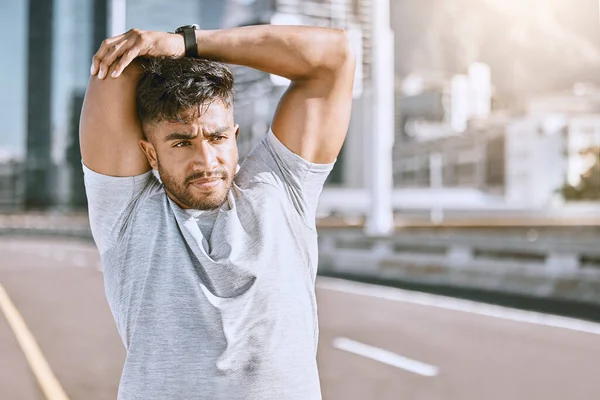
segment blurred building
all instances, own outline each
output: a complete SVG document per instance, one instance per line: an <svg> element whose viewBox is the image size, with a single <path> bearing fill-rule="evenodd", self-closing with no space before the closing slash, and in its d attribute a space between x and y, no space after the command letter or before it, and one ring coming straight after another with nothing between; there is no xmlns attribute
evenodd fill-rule
<svg viewBox="0 0 600 400"><path fill-rule="evenodd" d="M581 176L594 166L597 161L600 144L600 113L595 114L576 116L569 120L568 125L567 164L567 171L566 175L568 184L572 186L578 186L581 182Z"/></svg>
<svg viewBox="0 0 600 400"><path fill-rule="evenodd" d="M451 74L441 71L426 70L413 72L409 74L396 84L396 141L400 147L407 141L426 141L448 136L455 136L465 131L470 120L484 120L490 116L492 105L492 95L493 91L490 67L483 63L477 62L470 65L466 74Z"/></svg>
<svg viewBox="0 0 600 400"><path fill-rule="evenodd" d="M504 182L504 158L502 152L504 140L504 127L507 121L505 116L498 114L491 118L492 87L489 66L477 62L468 68L468 73L452 75L439 71L414 71L397 84L396 113L396 140L393 154L394 186L398 188L425 188L440 185L445 188L473 188L492 193L501 193ZM440 165L431 162L432 157L440 157ZM438 184L434 182L439 174Z"/></svg>
<svg viewBox="0 0 600 400"><path fill-rule="evenodd" d="M511 121L506 128L505 150L506 166L505 197L508 204L525 207L541 207L550 205L559 195L559 191L564 183L567 169L565 153L566 135L563 117L542 119L526 117Z"/></svg>
<svg viewBox="0 0 600 400"><path fill-rule="evenodd" d="M11 159L24 157L24 162L0 160L0 208L12 207L69 209L85 207L86 203L80 157L78 123L92 57L103 39L109 36L116 23L111 18L112 0L31 0L23 2L9 2L2 5L2 32L5 37L15 36L15 40L3 42L3 53L15 55L12 63L2 68L3 76L14 77L13 81L6 82L8 90L0 94L3 121L7 122L0 133L0 152L10 152ZM148 0L127 0L121 32L133 27L148 29L172 31L179 25L190 23L206 24L210 28L220 27L225 17L227 2L202 0L178 1L176 7L167 2Z"/></svg>
<svg viewBox="0 0 600 400"><path fill-rule="evenodd" d="M79 154L78 121L88 77L91 57L103 39L116 29L119 33L133 27L171 31L178 25L196 23L207 29L283 22L341 28L348 31L358 57L352 118L346 142L327 184L328 188L366 191L369 186L369 139L372 128L372 0L181 0L176 5L160 0L123 0L114 2L126 5L120 18L110 19L113 0L31 0L3 5L4 36L14 35L16 40L0 44L6 54L15 54L15 62L3 67L6 76L15 77L0 96L2 118L8 122L0 133L0 153L10 151L12 161L0 160L0 198L31 207L84 208L85 200ZM396 139L393 151L393 177L396 190L440 188L448 192L480 193L506 199L507 204L518 206L540 206L553 201L562 183L576 184L593 160L588 150L600 146L600 90L590 84L576 84L572 91L555 93L522 100L524 106L518 114L498 110L492 78L499 79L485 64L475 63L450 71L437 68L409 71L399 70L399 59L407 54L398 53L395 67L405 75L396 84ZM235 119L240 125L239 149L241 158L246 155L267 130L279 98L286 88L266 73L242 67L232 67L236 77ZM409 28L400 27L399 2L392 2L393 25L401 33ZM415 20L430 15L423 11ZM402 37L396 43L403 43L409 39Z"/></svg>
<svg viewBox="0 0 600 400"><path fill-rule="evenodd" d="M19 27L32 34L23 46L29 55L27 66L19 69L30 71L23 79L28 95L24 104L16 104L16 113L21 113L27 122L16 134L27 144L22 148L27 155L26 168L17 179L26 182L21 199L25 206L43 208L69 208L86 206L79 155L78 120L89 73L90 59L104 37L135 27L143 29L172 31L177 26L189 23L198 23L205 28L214 28L269 23L281 16L294 16L303 24L342 28L350 31L360 59L356 87L360 89L356 94L353 117L347 141L327 184L362 188L366 186L363 164L365 143L365 129L370 129L370 42L371 0L300 1L296 0L187 0L178 2L176 7L161 0L129 0L117 2L110 0L32 0L19 13L23 14ZM233 67L236 77L236 98L235 117L241 128L239 145L241 157L249 152L268 128L278 100L286 87L275 85L268 74L246 68ZM110 9L115 3L124 4L126 8ZM125 15L110 16L115 11L124 10Z"/></svg>
<svg viewBox="0 0 600 400"><path fill-rule="evenodd" d="M45 1L31 0L27 2L9 2L5 10L8 14L2 29L6 29L5 37L14 36L19 50L9 52L14 55L12 59L20 72L3 74L14 79L8 85L23 85L23 90L3 92L0 96L10 98L11 105L2 109L10 110L7 116L8 126L17 126L7 136L3 131L1 137L9 137L13 143L22 143L24 147L16 146L13 151L19 159L21 154L25 154L21 168L6 168L16 175L16 180L22 183L12 197L19 207L42 209L50 207L69 207L71 172L64 153L72 140L71 133L73 92L84 90L89 72L91 53L90 41L92 1L58 0ZM18 52L23 52L24 65L19 65L21 58ZM20 7L12 7L18 3Z"/></svg>
<svg viewBox="0 0 600 400"><path fill-rule="evenodd" d="M401 146L394 147L394 187L399 188L425 188L432 187L434 183L432 177L437 174L441 175L440 185L444 188L454 188L477 189L492 194L502 194L504 187L505 164L504 153L504 123L491 123L485 127L471 128L461 135L448 135L425 141L404 142ZM431 161L432 155L439 155L441 162L440 171L435 171Z"/></svg>
<svg viewBox="0 0 600 400"><path fill-rule="evenodd" d="M526 113L518 115L505 114L497 111L484 119L473 119L467 124L464 132L457 132L445 122L443 96L431 89L421 94L403 97L399 102L399 114L409 116L404 127L406 139L394 149L394 186L401 188L425 188L435 186L434 177L441 174L440 183L443 188L474 188L488 194L503 196L507 206L531 208L546 207L563 201L561 190L566 183L576 187L585 173L595 164L600 143L600 114L599 91L587 86L577 84L573 91L532 98L526 105ZM442 161L439 172L432 169L431 157L439 155Z"/></svg>
<svg viewBox="0 0 600 400"><path fill-rule="evenodd" d="M595 165L600 147L600 113L592 114L572 112L567 113L527 116L510 123L507 129L505 150L507 170L506 177L506 199L508 203L524 206L546 206L562 199L560 190L566 185L577 187L581 182L581 177ZM580 110L588 110L588 105Z"/></svg>
<svg viewBox="0 0 600 400"><path fill-rule="evenodd" d="M4 210L13 211L21 208L24 201L24 181L22 178L24 175L24 165L22 161L17 159L0 157L0 210Z"/></svg>
<svg viewBox="0 0 600 400"><path fill-rule="evenodd" d="M271 0L237 1L229 0L227 11L228 16L223 26L236 26L268 23L310 25L338 28L347 30L355 48L355 52L359 57L355 85L355 98L351 123L346 141L334 168L327 181L327 185L362 188L367 184L363 165L365 146L365 129L371 129L370 121L371 53L371 0L332 0L314 1L292 0ZM235 67L237 87L235 114L241 132L239 142L241 156L255 145L268 127L280 97L286 89L286 84L265 74L242 67Z"/></svg>
<svg viewBox="0 0 600 400"><path fill-rule="evenodd" d="M592 84L586 83L575 83L571 91L560 92L534 98L527 105L527 114L532 118L544 121L548 125L555 130L559 128L563 131L563 144L560 155L555 158L554 165L561 165L563 172L562 181L558 188L559 189L565 184L575 187L580 184L582 175L586 173L595 164L600 143L600 88Z"/></svg>
<svg viewBox="0 0 600 400"><path fill-rule="evenodd" d="M53 38L53 1L31 0L28 16L30 26L38 27L29 33L28 44L27 68L28 72L27 81L27 128L28 134L26 143L25 196L24 202L27 207L36 208L44 207L51 195L50 186L52 164L50 155L51 137L51 65Z"/></svg>

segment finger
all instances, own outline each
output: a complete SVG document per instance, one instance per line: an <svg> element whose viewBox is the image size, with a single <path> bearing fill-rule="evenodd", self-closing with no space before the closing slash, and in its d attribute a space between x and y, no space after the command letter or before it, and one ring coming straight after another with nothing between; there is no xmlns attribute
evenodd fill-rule
<svg viewBox="0 0 600 400"><path fill-rule="evenodd" d="M109 50L111 44L122 39L124 35L119 35L114 37L105 39L101 44L98 50L92 59L92 64L90 70L91 75L95 75L98 71L100 63L105 55Z"/></svg>
<svg viewBox="0 0 600 400"><path fill-rule="evenodd" d="M111 66L132 44L125 39L119 42L116 42L110 45L109 51L105 54L100 63L99 67L98 78L102 79L108 75L108 71Z"/></svg>
<svg viewBox="0 0 600 400"><path fill-rule="evenodd" d="M115 71L117 63L120 61L121 57L118 57L109 68L105 76L108 78L110 76L114 78L116 77Z"/></svg>
<svg viewBox="0 0 600 400"><path fill-rule="evenodd" d="M114 69L110 75L115 78L121 75L121 74L126 67L138 56L140 52L139 48L136 46L126 50L116 64L114 64Z"/></svg>

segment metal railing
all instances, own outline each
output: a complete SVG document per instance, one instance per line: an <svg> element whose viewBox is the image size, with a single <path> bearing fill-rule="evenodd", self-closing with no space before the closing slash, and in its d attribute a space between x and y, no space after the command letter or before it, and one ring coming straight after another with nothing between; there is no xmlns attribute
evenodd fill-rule
<svg viewBox="0 0 600 400"><path fill-rule="evenodd" d="M600 305L600 241L595 235L555 236L537 237L533 235L506 234L473 230L462 232L450 232L431 230L401 232L389 237L367 237L360 230L321 229L319 233L320 271L356 275L368 278L377 278L431 284L457 286L591 302Z"/></svg>

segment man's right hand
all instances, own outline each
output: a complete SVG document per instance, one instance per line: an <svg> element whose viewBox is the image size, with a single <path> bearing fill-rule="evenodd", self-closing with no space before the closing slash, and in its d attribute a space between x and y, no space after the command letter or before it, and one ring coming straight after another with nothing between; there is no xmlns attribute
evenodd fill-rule
<svg viewBox="0 0 600 400"><path fill-rule="evenodd" d="M136 57L145 56L166 56L183 57L185 54L185 46L183 36L179 34L163 32L147 31L132 29L125 33L111 38L105 39L97 52L93 57L91 69L90 71L91 75L97 75L99 79L103 79L109 75L115 78L121 75L123 71Z"/></svg>

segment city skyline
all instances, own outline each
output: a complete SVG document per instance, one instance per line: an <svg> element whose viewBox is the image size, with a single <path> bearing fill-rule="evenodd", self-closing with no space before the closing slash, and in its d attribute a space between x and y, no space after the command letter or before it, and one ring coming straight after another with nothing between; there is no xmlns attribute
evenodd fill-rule
<svg viewBox="0 0 600 400"><path fill-rule="evenodd" d="M600 30L597 20L598 4L595 0L577 0L578 7L567 7L561 1L555 0L546 3L535 0L530 0L520 8L535 16L527 20L513 7L494 0L484 0L475 8L465 9L470 0L453 0L440 9L430 8L429 0L420 5L402 1L391 2L392 23L396 38L396 75L400 79L410 72L429 68L449 73L458 73L471 58L486 58L490 54L480 37L484 33L499 44L497 34L486 31L481 21L498 21L512 18L521 31L507 32L523 49L533 46L539 54L514 70L506 69L503 57L490 59L494 82L500 92L511 91L510 85L516 86L521 90L534 92L568 87L578 80L597 81L589 66L600 57L600 46L592 40ZM59 159L66 144L66 131L69 118L67 110L74 86L84 88L87 77L87 62L92 50L87 45L90 33L85 29L91 18L91 1L54 0L56 49L53 61L53 102L52 106L53 132L56 137L54 157ZM23 155L25 148L26 114L28 1L3 0L0 4L0 33L12 39L0 42L1 53L11 55L11 62L0 65L3 92L0 96L0 118L3 122L0 134L0 149ZM170 30L178 22L185 23L198 22L211 29L217 28L233 21L251 1L225 2L190 0L178 3L178 7L170 7L165 1L151 0L127 0L127 28L136 27L144 29ZM557 52L551 53L547 42L536 40L544 34L560 49L571 49L573 54L565 60L564 74L558 63L548 72L540 71L539 59L547 53L548 61L559 56ZM536 72L529 88L520 83L527 74L527 64ZM527 28L533 24L541 25L535 29ZM547 4L542 10L536 11L542 4ZM448 35L448 30L453 27L455 32ZM475 35L467 35L468 32L480 32ZM68 40L76 34L74 40Z"/></svg>
<svg viewBox="0 0 600 400"><path fill-rule="evenodd" d="M556 196L563 174L573 185L591 161L579 160L575 150L569 153L569 164L557 151L552 163L569 165L568 171L558 170L535 198L526 193L531 184L520 184L523 167L529 171L544 168L541 161L526 165L527 157L513 157L513 153L535 152L535 139L529 148L522 147L509 154L507 136L535 135L537 129L560 114L563 121L585 113L596 115L600 112L600 90L594 80L586 81L585 68L566 71L563 81L548 81L548 75L530 73L531 79L538 82L510 95L507 71L492 61L462 65L469 59L477 60L477 52L491 51L476 46L481 43L465 34L483 28L472 25L475 17L490 18L490 10L497 9L502 19L515 13L514 7L494 0L482 0L478 7L463 12L444 8L442 13L403 1L392 2L391 17L396 26L396 74L395 127L395 143L392 160L393 189L428 189L438 181L443 188L473 189L478 192L463 192L473 199L500 201L502 196L543 205ZM52 191L57 192L56 204L70 204L69 195L82 188L77 130L79 113L89 74L89 63L105 24L102 7L95 18L94 11L103 1L56 0L46 3L40 0L39 6L53 4L53 26L44 28L49 33L31 42L25 29L31 17L23 2L1 2L4 34L16 37L13 41L2 41L0 49L15 58L1 67L0 76L7 90L0 92L3 125L0 132L0 163L15 153L24 159L25 147L29 153L23 168L47 171ZM185 0L173 8L161 0L128 0L126 22L117 30L135 28L169 31L179 24L198 22L208 28L229 27L269 21L274 12L301 15L304 22L324 26L360 26L362 30L362 79L365 93L356 98L352 121L343 151L327 184L333 187L351 189L368 188L369 159L366 154L369 135L377 131L370 123L372 43L370 24L371 3L367 0L352 3L346 0L307 4L299 0L271 3L267 0L250 2ZM243 132L238 146L242 158L267 129L275 104L284 88L274 88L268 79L252 70L235 67L237 95L235 117ZM573 29L572 18L583 11L572 11L564 27L555 27L560 21L556 7L532 21L546 21L535 33L545 32L566 39L555 46L563 48L571 43L575 55L588 62L600 57L599 47L588 42L592 26L583 20L581 28ZM51 77L44 77L43 63L29 58L27 45L37 44L41 56L46 42L52 45ZM462 103L478 90L485 92L485 112L458 116ZM560 131L576 138L580 131L597 131L599 118L591 118L592 123L579 130L565 124ZM507 47L524 49L533 44L534 34L521 34L522 43L505 43ZM418 33L432 24L436 27L425 41L407 35L411 29ZM477 65L486 78L469 84L466 78ZM26 96L49 84L52 90L30 98L38 101L29 102ZM401 26L411 12L421 24ZM445 39L441 34L451 28L455 22L458 32ZM44 179L31 176L28 180L37 188ZM431 56L436 48L455 55ZM441 155L444 161L434 168L431 160ZM471 0L450 0L448 4L465 5ZM558 52L552 51L547 54L549 62L556 59ZM533 56L520 65L522 74L527 63L537 58ZM527 18L520 18L516 25L527 26ZM591 6L590 0L579 0L581 5ZM542 4L537 0L526 0L529 5ZM558 0L550 0L549 8L559 4ZM49 8L41 12L40 26ZM538 49L542 55L548 48L547 44ZM26 146L27 128L32 131ZM562 65L553 63L559 72ZM547 84L545 92L537 90ZM570 66L578 63L569 58ZM43 193L40 198L54 197Z"/></svg>
<svg viewBox="0 0 600 400"><path fill-rule="evenodd" d="M70 104L75 94L85 90L89 73L89 65L92 55L91 43L92 11L93 1L55 0L53 6L54 11L53 30L55 37L53 43L52 74L52 157L58 163L64 156L64 151L68 144L68 132L71 119ZM3 122L0 132L0 159L11 157L24 158L26 147L27 113L27 80L28 34L27 27L29 22L28 1L7 0L0 2L0 35L12 38L0 42L0 52L11 55L11 62L0 65L0 77L3 90L0 94L0 118ZM173 30L178 21L189 23L195 21L204 23L211 28L216 28L220 23L224 9L220 4L211 4L205 9L218 18L210 18L201 15L202 1L190 0L178 2L178 7L173 7L163 1L127 0L127 29L134 27L151 30Z"/></svg>

